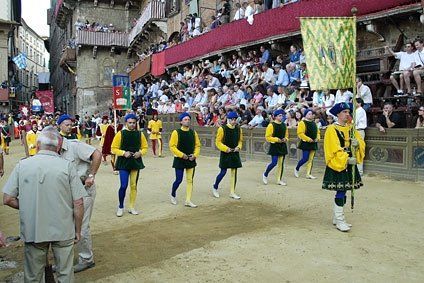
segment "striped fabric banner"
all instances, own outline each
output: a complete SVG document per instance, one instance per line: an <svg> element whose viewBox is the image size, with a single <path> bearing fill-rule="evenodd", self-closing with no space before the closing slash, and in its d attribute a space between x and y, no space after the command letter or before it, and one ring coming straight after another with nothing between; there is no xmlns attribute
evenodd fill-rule
<svg viewBox="0 0 424 283"><path fill-rule="evenodd" d="M316 90L334 89L355 88L356 62L356 19L351 17L343 17L339 18L300 18L303 43L311 89Z"/></svg>

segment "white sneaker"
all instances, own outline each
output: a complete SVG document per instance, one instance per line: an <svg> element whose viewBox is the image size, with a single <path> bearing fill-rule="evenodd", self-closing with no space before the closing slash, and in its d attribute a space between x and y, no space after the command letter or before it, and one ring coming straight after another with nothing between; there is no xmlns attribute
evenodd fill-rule
<svg viewBox="0 0 424 283"><path fill-rule="evenodd" d="M231 193L229 197L235 199L236 200L240 200L238 199L242 198L234 193Z"/></svg>
<svg viewBox="0 0 424 283"><path fill-rule="evenodd" d="M124 212L123 208L118 208L118 209L116 213L117 218L118 217L122 217L123 216L123 212Z"/></svg>
<svg viewBox="0 0 424 283"><path fill-rule="evenodd" d="M191 202L185 202L185 206L188 207L193 208L197 208L198 206L190 201Z"/></svg>
<svg viewBox="0 0 424 283"><path fill-rule="evenodd" d="M133 208L131 208L128 210L128 214L129 213L133 215L137 215L140 213L138 211Z"/></svg>
<svg viewBox="0 0 424 283"><path fill-rule="evenodd" d="M318 178L312 175L307 175L306 178L309 179L316 179Z"/></svg>
<svg viewBox="0 0 424 283"><path fill-rule="evenodd" d="M294 168L294 169L294 174L296 178L299 178L299 171L295 169L297 168Z"/></svg>
<svg viewBox="0 0 424 283"><path fill-rule="evenodd" d="M177 201L176 197L173 197L172 194L170 198L171 204L176 205L177 205Z"/></svg>
<svg viewBox="0 0 424 283"><path fill-rule="evenodd" d="M282 180L281 179L278 183L278 185L285 186L287 186L287 184Z"/></svg>
<svg viewBox="0 0 424 283"><path fill-rule="evenodd" d="M212 194L215 198L219 198L220 196L218 190L213 187L212 188Z"/></svg>
<svg viewBox="0 0 424 283"><path fill-rule="evenodd" d="M264 184L267 185L268 184L267 177L264 175L263 174L262 179Z"/></svg>

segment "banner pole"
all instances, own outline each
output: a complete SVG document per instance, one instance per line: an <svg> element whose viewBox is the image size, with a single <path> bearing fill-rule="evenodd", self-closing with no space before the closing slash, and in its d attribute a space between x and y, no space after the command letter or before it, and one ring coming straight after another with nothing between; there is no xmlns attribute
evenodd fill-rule
<svg viewBox="0 0 424 283"><path fill-rule="evenodd" d="M354 47L354 52L355 56L354 61L354 69L352 74L353 78L352 77L353 83L353 98L352 105L353 103L352 116L352 123L351 140L355 138L356 128L356 104L357 106L356 99L357 94L356 75L356 27L357 29L356 22L356 17L354 14L353 18L354 22L354 27L355 29L353 41L352 43ZM351 208L353 212L354 207L355 199L354 200L355 195L356 171L356 166L358 165L352 165L352 180L351 201ZM356 157L356 149L354 145L353 147L352 142L351 142L350 146L351 146L352 157Z"/></svg>
<svg viewBox="0 0 424 283"><path fill-rule="evenodd" d="M117 116L116 109L113 110L114 118L114 130L116 136L117 130Z"/></svg>

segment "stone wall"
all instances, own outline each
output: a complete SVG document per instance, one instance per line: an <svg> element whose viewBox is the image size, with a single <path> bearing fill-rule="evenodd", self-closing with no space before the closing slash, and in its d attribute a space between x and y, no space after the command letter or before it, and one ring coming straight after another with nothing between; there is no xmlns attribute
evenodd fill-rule
<svg viewBox="0 0 424 283"><path fill-rule="evenodd" d="M54 17L54 13L48 13L48 17L51 16L50 34L49 38L50 50L49 68L50 74L50 83L53 89L54 95L54 100L55 108L71 114L71 115L75 115L76 103L75 94L73 91L75 83L75 77L71 74L65 71L58 65L61 58L63 48L67 45L68 41L71 37L70 24L68 24L66 29L61 29L56 23Z"/></svg>
<svg viewBox="0 0 424 283"><path fill-rule="evenodd" d="M366 130L366 157L364 165L365 174L375 174L387 176L396 179L401 179L413 181L424 181L424 129L391 129L387 130L386 134L382 134L374 128L370 128ZM264 138L265 128L257 129L243 129L243 138L242 159L246 160L268 160L269 156L266 153L269 145ZM217 128L201 127L195 127L201 141L201 155L217 155L217 150L215 146L215 139ZM293 165L300 157L301 151L296 149L298 142L295 129L289 129L289 153L286 160ZM164 143L168 143L171 131L179 127L179 123L176 116L160 116L160 118L164 123L163 137ZM321 131L322 136L316 156L314 164L318 166L324 166L324 159L323 146L322 142L325 131Z"/></svg>
<svg viewBox="0 0 424 283"><path fill-rule="evenodd" d="M98 111L101 114L107 114L109 108L112 104L112 75L126 75L126 67L133 61L129 59L128 60L126 52L112 56L109 48L98 48L96 58L93 58L92 48L88 47L84 47L80 49L80 54L77 58L77 68L78 72L77 87L77 114L84 115L86 112L91 115Z"/></svg>

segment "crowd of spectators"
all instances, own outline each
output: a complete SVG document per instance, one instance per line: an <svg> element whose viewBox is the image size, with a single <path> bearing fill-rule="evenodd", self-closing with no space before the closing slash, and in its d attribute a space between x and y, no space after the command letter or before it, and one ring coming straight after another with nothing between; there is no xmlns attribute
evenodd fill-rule
<svg viewBox="0 0 424 283"><path fill-rule="evenodd" d="M231 111L238 111L240 118L240 126L248 128L266 127L272 118L270 114L277 109L285 110L285 121L289 128L296 128L306 109L312 109L316 115L316 121L320 128L324 128L335 120L328 111L335 103L352 101L353 94L351 90L341 89L333 92L329 90L320 90L310 91L308 81L308 71L302 51L291 45L289 57L283 59L282 55L272 58L270 50L265 46L261 46L259 51L252 50L244 54L233 54L229 59L221 58L213 60L206 60L187 65L181 70L176 69L170 72L167 79L141 80L134 82L132 88L134 100L133 109L146 109L151 112L153 110L161 114L176 113L186 111L194 113L198 124L202 126L220 126L226 123L226 112ZM363 85L359 78L358 85L358 97L361 97L360 90Z"/></svg>
<svg viewBox="0 0 424 283"><path fill-rule="evenodd" d="M82 21L78 19L75 23L74 25L76 30L86 31L95 32L108 32L112 33L117 31L112 23L108 24L98 23L100 22L94 22L90 23L88 20Z"/></svg>
<svg viewBox="0 0 424 283"><path fill-rule="evenodd" d="M210 31L228 22L239 20L248 19L254 15L270 9L276 8L296 2L301 0L256 0L249 5L247 1L235 3L235 10L233 18L231 20L232 10L233 12L232 3L228 0L223 0L220 5L220 6L211 17L209 21L207 21L199 15L197 13L189 14L180 22L180 28L178 36L169 39L168 41L162 38L156 43L152 44L145 50L137 52L137 61L127 67L127 72L129 72L139 63L152 54L164 51L166 49ZM131 26L136 26L137 21L135 18ZM210 22L210 24L206 24L206 22Z"/></svg>
<svg viewBox="0 0 424 283"><path fill-rule="evenodd" d="M285 113L285 122L289 128L295 128L302 119L305 109L313 110L317 124L320 128L324 128L336 120L328 110L335 104L341 102L353 102L353 89L323 90L310 90L308 70L303 50L292 44L288 55L274 55L269 48L263 45L257 50L251 50L244 52L236 52L228 57L212 58L185 65L180 69L169 70L167 75L159 79L150 78L136 81L132 84L133 98L133 109L150 113L157 112L161 114L176 113L186 111L194 113L199 126L217 127L226 123L226 112L236 110L239 114L239 122L242 127L251 128L266 127L272 119L271 114L278 109L283 109ZM376 122L376 126L383 132L383 128L393 128L406 127L406 119L405 114L395 110L389 102ZM371 109L374 103L372 90L358 77L356 81L356 99L360 99L360 104L364 114L371 116ZM420 104L419 99L409 102L419 108Z"/></svg>

